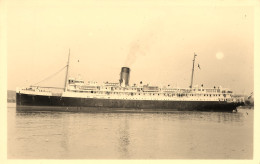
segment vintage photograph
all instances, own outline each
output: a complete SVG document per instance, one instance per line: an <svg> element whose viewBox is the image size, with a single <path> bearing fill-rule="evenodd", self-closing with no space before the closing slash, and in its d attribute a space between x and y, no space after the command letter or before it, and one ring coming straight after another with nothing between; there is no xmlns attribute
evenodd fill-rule
<svg viewBox="0 0 260 164"><path fill-rule="evenodd" d="M98 160L109 159L117 160L144 159L152 159L188 160L192 159L211 160L254 160L254 33L255 5L240 2L229 4L219 0L195 5L190 1L164 1L154 0L150 1L112 0L89 1L79 0L11 0L5 2L6 24L7 94L7 159L94 159Z"/></svg>

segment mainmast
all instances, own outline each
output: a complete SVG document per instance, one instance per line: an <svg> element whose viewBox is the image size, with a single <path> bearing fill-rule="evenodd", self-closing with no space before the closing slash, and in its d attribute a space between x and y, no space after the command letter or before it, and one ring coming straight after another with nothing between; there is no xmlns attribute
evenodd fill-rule
<svg viewBox="0 0 260 164"><path fill-rule="evenodd" d="M195 59L197 55L194 53L193 65L192 70L191 81L190 88L192 88L193 82L194 69Z"/></svg>
<svg viewBox="0 0 260 164"><path fill-rule="evenodd" d="M67 67L65 79L64 91L66 92L67 90L68 77L69 69L70 55L70 50L69 48L68 61L66 67Z"/></svg>

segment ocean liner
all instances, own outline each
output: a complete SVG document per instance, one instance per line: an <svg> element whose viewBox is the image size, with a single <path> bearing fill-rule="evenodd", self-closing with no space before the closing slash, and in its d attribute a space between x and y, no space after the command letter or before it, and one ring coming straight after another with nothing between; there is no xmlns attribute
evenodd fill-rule
<svg viewBox="0 0 260 164"><path fill-rule="evenodd" d="M84 82L82 79L70 78L68 76L70 60L70 54L69 52L67 65L65 66L66 70L65 84L63 89L61 91L51 87L47 87L33 86L16 89L16 99L17 109L21 109L63 111L100 112L108 111L164 111L188 110L203 111L225 111L232 112L239 106L243 105L244 101L243 98L234 97L231 90L220 87L206 88L202 86L193 86L194 63L195 63L196 54L194 54L191 79L191 85L186 88L182 88L167 86L163 87L147 85L143 84L144 83L130 85L130 67L122 67L121 69L119 83L114 83L106 82L102 84L98 84L97 82Z"/></svg>

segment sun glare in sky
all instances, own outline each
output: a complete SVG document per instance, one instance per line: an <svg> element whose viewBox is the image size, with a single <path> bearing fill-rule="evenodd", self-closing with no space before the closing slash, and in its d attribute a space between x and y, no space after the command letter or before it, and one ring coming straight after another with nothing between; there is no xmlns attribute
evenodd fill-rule
<svg viewBox="0 0 260 164"><path fill-rule="evenodd" d="M222 52L218 52L216 53L216 57L219 61L220 60L224 58L224 54Z"/></svg>

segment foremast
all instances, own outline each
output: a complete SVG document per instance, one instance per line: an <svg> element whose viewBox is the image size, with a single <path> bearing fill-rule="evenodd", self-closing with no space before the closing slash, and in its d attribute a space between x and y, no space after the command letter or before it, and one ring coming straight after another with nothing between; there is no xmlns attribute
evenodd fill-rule
<svg viewBox="0 0 260 164"><path fill-rule="evenodd" d="M68 61L66 67L67 67L66 72L65 81L64 88L64 92L68 91L67 90L68 78L69 70L70 56L70 50L69 48Z"/></svg>

